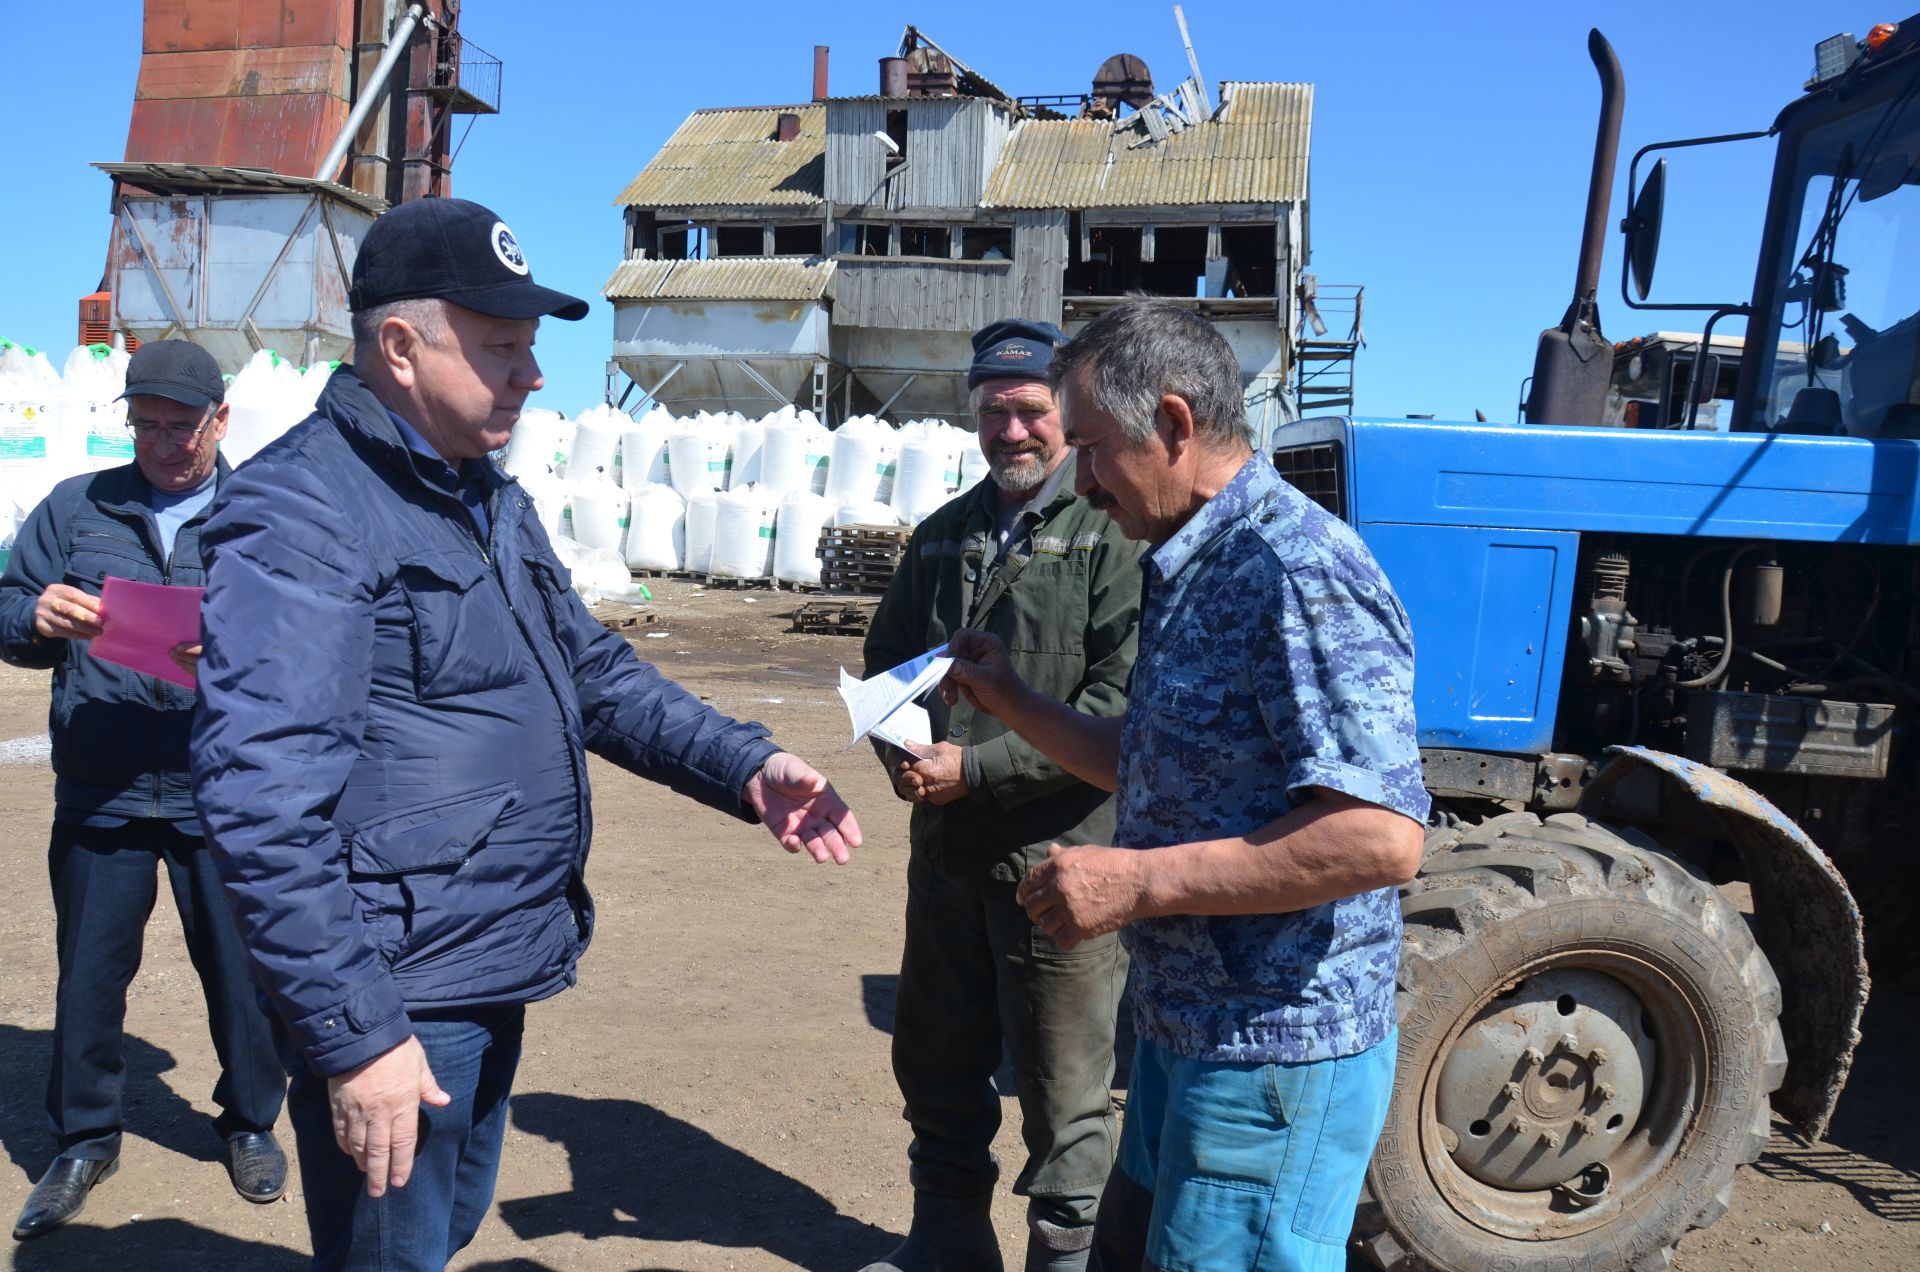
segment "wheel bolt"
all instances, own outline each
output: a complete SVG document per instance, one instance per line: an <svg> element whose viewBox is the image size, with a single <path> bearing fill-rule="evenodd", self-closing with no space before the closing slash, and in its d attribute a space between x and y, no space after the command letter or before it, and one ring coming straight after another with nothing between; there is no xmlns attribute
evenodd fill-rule
<svg viewBox="0 0 1920 1272"><path fill-rule="evenodd" d="M1578 1052L1580 1048L1580 1041L1576 1034L1566 1033L1561 1036L1559 1042L1561 1047L1570 1052Z"/></svg>
<svg viewBox="0 0 1920 1272"><path fill-rule="evenodd" d="M1510 1128L1516 1135L1525 1136L1531 1132L1531 1125L1524 1117L1514 1117L1510 1124Z"/></svg>
<svg viewBox="0 0 1920 1272"><path fill-rule="evenodd" d="M1508 1081L1502 1088L1503 1095L1510 1100L1516 1100L1520 1098L1523 1092L1521 1084L1516 1081Z"/></svg>
<svg viewBox="0 0 1920 1272"><path fill-rule="evenodd" d="M1596 1046L1587 1054L1590 1064L1597 1067L1605 1065L1608 1061L1608 1055L1604 1048Z"/></svg>
<svg viewBox="0 0 1920 1272"><path fill-rule="evenodd" d="M1583 1115L1575 1119L1575 1125L1583 1134L1590 1135L1597 1133L1598 1125L1597 1121L1591 1116Z"/></svg>
<svg viewBox="0 0 1920 1272"><path fill-rule="evenodd" d="M1617 1088L1611 1084L1603 1083L1597 1088L1597 1093L1603 1103L1610 1102L1617 1097Z"/></svg>
<svg viewBox="0 0 1920 1272"><path fill-rule="evenodd" d="M1561 1138L1558 1132L1551 1130L1544 1130L1540 1136L1540 1142L1550 1148L1558 1148L1561 1142Z"/></svg>
<svg viewBox="0 0 1920 1272"><path fill-rule="evenodd" d="M1533 1046L1527 1046L1523 1052L1524 1059L1531 1065L1538 1065L1544 1062L1545 1056L1541 1050Z"/></svg>

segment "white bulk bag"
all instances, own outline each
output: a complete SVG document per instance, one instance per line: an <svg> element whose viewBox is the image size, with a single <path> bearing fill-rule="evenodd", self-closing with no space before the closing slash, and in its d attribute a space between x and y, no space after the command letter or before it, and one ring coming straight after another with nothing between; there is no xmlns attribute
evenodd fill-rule
<svg viewBox="0 0 1920 1272"><path fill-rule="evenodd" d="M797 492L783 497L777 512L774 537L773 578L787 582L817 584L821 581L821 560L818 554L818 544L822 528L832 514L833 504L823 496Z"/></svg>
<svg viewBox="0 0 1920 1272"><path fill-rule="evenodd" d="M628 534L624 548L626 562L633 569L664 571L680 570L685 556L685 528L687 503L670 485L651 483L631 492Z"/></svg>
<svg viewBox="0 0 1920 1272"><path fill-rule="evenodd" d="M890 465L895 445L893 429L869 416L859 416L849 420L832 434L829 476L824 493L836 505L877 499L882 474Z"/></svg>
<svg viewBox="0 0 1920 1272"><path fill-rule="evenodd" d="M947 439L924 424L914 423L902 428L894 486L890 502L903 524L916 525L946 502L949 492L947 473L952 454Z"/></svg>
<svg viewBox="0 0 1920 1272"><path fill-rule="evenodd" d="M502 466L507 473L524 481L530 476L557 475L565 461L564 420L557 412L541 408L524 408L511 433Z"/></svg>
<svg viewBox="0 0 1920 1272"><path fill-rule="evenodd" d="M900 522L897 513L888 503L876 501L843 506L835 510L832 521L833 526L857 525L898 526Z"/></svg>
<svg viewBox="0 0 1920 1272"><path fill-rule="evenodd" d="M759 488L742 488L718 496L712 557L707 571L714 576L751 579L768 577L772 563L776 507Z"/></svg>
<svg viewBox="0 0 1920 1272"><path fill-rule="evenodd" d="M589 547L623 551L628 525L629 498L628 493L603 478L586 481L567 481L567 493L574 539Z"/></svg>
<svg viewBox="0 0 1920 1272"><path fill-rule="evenodd" d="M57 409L58 425L48 442L62 454L54 464L61 477L81 472L101 470L131 462L134 457L132 438L126 427L127 403L116 400L125 387L126 352L95 344L77 347L68 355L61 372Z"/></svg>
<svg viewBox="0 0 1920 1272"><path fill-rule="evenodd" d="M533 500L537 517L551 540L561 537L568 501L565 484L548 466L539 471L518 476L518 481L528 496Z"/></svg>
<svg viewBox="0 0 1920 1272"><path fill-rule="evenodd" d="M615 457L627 420L624 414L607 405L598 405L580 414L575 421L575 431L568 453L564 471L568 480L578 482L598 477L611 481L614 475Z"/></svg>
<svg viewBox="0 0 1920 1272"><path fill-rule="evenodd" d="M986 457L980 448L977 437L969 434L970 444L961 451L960 458L961 489L970 489L980 481L990 475L990 467Z"/></svg>
<svg viewBox="0 0 1920 1272"><path fill-rule="evenodd" d="M702 489L687 495L684 526L684 555L683 568L692 572L704 574L709 572L713 554L719 497L718 492Z"/></svg>
<svg viewBox="0 0 1920 1272"><path fill-rule="evenodd" d="M28 512L44 498L54 483L49 453L50 434L57 426L53 409L58 393L57 373L50 381L33 355L17 345L0 350L0 489Z"/></svg>
<svg viewBox="0 0 1920 1272"><path fill-rule="evenodd" d="M703 414L681 421L667 439L667 475L675 489L690 500L696 491L718 491L724 487L726 478L727 438L715 425L711 416Z"/></svg>
<svg viewBox="0 0 1920 1272"><path fill-rule="evenodd" d="M619 459L620 483L631 492L649 484L668 483L667 439L675 424L673 416L662 408L654 407L623 431Z"/></svg>
<svg viewBox="0 0 1920 1272"><path fill-rule="evenodd" d="M766 432L765 419L751 421L741 420L733 435L732 452L728 473L728 487L761 484L761 461Z"/></svg>
<svg viewBox="0 0 1920 1272"><path fill-rule="evenodd" d="M239 465L304 418L303 397L299 373L270 349L258 350L241 369L229 387L225 398L229 410L226 436L220 447L231 465Z"/></svg>

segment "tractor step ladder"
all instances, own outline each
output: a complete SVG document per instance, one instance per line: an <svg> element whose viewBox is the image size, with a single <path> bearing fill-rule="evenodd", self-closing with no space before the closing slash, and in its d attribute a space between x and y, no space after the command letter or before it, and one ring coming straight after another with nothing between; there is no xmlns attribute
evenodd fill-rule
<svg viewBox="0 0 1920 1272"><path fill-rule="evenodd" d="M1318 284L1301 295L1301 327L1295 342L1295 399L1302 418L1351 411L1355 401L1355 367L1358 351L1366 345L1362 322L1363 285ZM1326 334L1342 320L1349 320L1345 338L1333 338Z"/></svg>

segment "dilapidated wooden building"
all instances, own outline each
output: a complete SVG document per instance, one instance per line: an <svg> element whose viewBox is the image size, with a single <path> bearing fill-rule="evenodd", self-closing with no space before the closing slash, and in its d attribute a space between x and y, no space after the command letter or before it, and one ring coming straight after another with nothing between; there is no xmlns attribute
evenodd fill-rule
<svg viewBox="0 0 1920 1272"><path fill-rule="evenodd" d="M1084 96L1014 98L909 27L899 56L882 59L879 95L828 96L823 50L816 50L815 101L795 106L703 109L690 116L624 191L625 256L603 289L616 311L611 378L624 374L629 407L654 399L679 412L730 409L756 414L791 401L833 421L857 412L963 420L970 332L994 320L1015 315L1057 322L1070 333L1133 291L1176 297L1216 322L1238 352L1255 421L1267 427L1292 413L1286 390L1293 367L1299 273L1308 260L1309 144L1313 94L1311 84L1223 82L1214 100L1193 80L1157 96L1138 58L1111 58Z"/></svg>

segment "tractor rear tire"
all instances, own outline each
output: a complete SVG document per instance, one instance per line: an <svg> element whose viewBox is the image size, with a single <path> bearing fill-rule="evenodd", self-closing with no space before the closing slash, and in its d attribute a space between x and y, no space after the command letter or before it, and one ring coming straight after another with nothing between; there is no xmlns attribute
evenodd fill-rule
<svg viewBox="0 0 1920 1272"><path fill-rule="evenodd" d="M1369 1169L1353 1229L1353 1246L1380 1269L1444 1272L1617 1272L1665 1269L1681 1236L1716 1220L1728 1209L1736 1167L1756 1159L1769 1139L1769 1097L1785 1075L1778 981L1739 913L1706 880L1634 829L1611 830L1574 814L1513 813L1431 835L1422 872L1401 891L1405 933L1400 970L1398 1069L1386 1124Z"/></svg>

